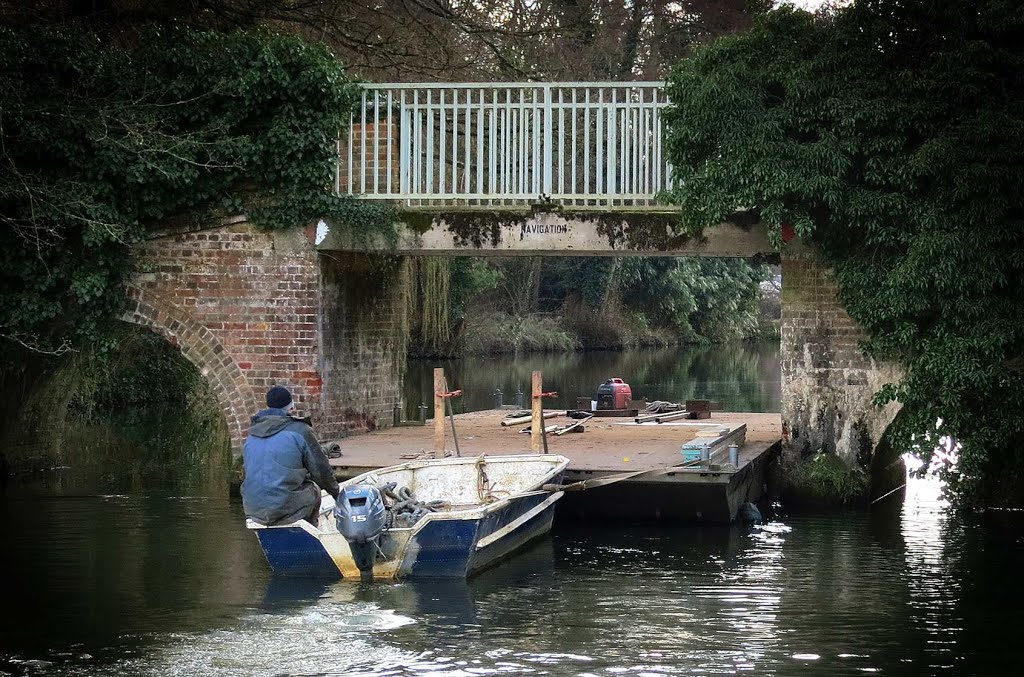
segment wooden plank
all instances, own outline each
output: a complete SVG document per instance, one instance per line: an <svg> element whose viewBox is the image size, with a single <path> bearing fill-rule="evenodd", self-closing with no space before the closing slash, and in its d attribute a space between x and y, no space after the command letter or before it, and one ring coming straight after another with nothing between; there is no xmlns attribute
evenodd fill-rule
<svg viewBox="0 0 1024 677"><path fill-rule="evenodd" d="M532 371L532 390L531 403L532 415L531 438L531 448L534 453L539 453L542 451L543 419L543 414L541 393L543 392L542 383L542 371Z"/></svg>
<svg viewBox="0 0 1024 677"><path fill-rule="evenodd" d="M714 401L703 399L685 400L685 407L687 411L723 411L724 407L723 403L719 401Z"/></svg>
<svg viewBox="0 0 1024 677"><path fill-rule="evenodd" d="M560 436L576 428L592 418L594 417L590 417L578 420L574 423L557 431L554 433L556 436Z"/></svg>
<svg viewBox="0 0 1024 677"><path fill-rule="evenodd" d="M655 419L655 422L660 423L687 418L690 418L690 412L684 411L680 411L676 412L672 412L658 415Z"/></svg>
<svg viewBox="0 0 1024 677"><path fill-rule="evenodd" d="M506 418L501 421L501 426L506 427L517 425L531 421L533 417L532 415L510 418ZM544 419L555 417L560 415L560 412L551 411L553 412L546 412L542 415Z"/></svg>
<svg viewBox="0 0 1024 677"><path fill-rule="evenodd" d="M559 429L560 426L556 424L557 425L548 426L544 428L544 432L547 433L553 432ZM524 434L533 432L532 426L528 426L521 429L519 432Z"/></svg>
<svg viewBox="0 0 1024 677"><path fill-rule="evenodd" d="M434 452L436 458L444 458L445 444L445 411L444 398L440 396L445 392L444 368L435 368L433 381L434 391L434 421L435 425L434 434Z"/></svg>

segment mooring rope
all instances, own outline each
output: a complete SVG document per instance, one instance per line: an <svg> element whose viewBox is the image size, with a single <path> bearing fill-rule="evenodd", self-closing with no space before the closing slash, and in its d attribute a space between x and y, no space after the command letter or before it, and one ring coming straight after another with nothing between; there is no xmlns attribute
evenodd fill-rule
<svg viewBox="0 0 1024 677"><path fill-rule="evenodd" d="M382 495L393 502L390 508L394 525L402 526L411 526L430 513L448 507L448 502L437 500L424 502L416 499L408 487L398 487L396 482L391 481L386 483L379 487Z"/></svg>

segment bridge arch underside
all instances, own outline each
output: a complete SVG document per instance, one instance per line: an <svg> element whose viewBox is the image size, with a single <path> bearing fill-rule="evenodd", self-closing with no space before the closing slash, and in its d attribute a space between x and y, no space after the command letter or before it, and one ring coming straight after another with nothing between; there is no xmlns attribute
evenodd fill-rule
<svg viewBox="0 0 1024 677"><path fill-rule="evenodd" d="M241 458L242 444L256 400L239 366L213 333L180 308L153 295L136 286L129 286L128 293L130 303L128 311L120 319L151 329L179 348L183 356L196 366L209 383L227 422L234 457Z"/></svg>

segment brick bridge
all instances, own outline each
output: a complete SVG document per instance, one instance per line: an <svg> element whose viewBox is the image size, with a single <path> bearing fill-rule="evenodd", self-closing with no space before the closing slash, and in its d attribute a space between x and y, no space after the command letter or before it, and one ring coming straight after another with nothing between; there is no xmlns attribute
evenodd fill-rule
<svg viewBox="0 0 1024 677"><path fill-rule="evenodd" d="M125 319L151 328L171 341L208 379L228 421L234 454L239 455L249 420L270 384L287 383L324 438L389 425L393 408L401 399L406 343L407 285L410 257L421 255L572 255L775 256L763 227L738 215L695 241L669 234L676 215L657 204L656 193L671 186L671 169L661 156L660 109L667 104L658 83L517 83L502 85L378 85L368 89L339 152L336 190L398 204L402 220L397 256L381 257L384 246L347 241L342 225L322 221L270 234L240 218L157 234L137 250L139 272L129 289L132 305ZM837 302L835 282L811 251L792 243L783 249L782 370L783 441L795 451L829 448L850 461L874 448L896 409L878 410L869 401L880 385L898 376L893 367L868 361L856 348L863 334Z"/></svg>

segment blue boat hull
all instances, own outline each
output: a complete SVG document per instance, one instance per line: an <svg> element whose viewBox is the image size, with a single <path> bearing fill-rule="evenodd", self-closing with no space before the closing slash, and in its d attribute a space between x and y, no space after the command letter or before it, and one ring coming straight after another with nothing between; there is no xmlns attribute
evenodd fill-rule
<svg viewBox="0 0 1024 677"><path fill-rule="evenodd" d="M407 575L419 577L466 577L511 554L532 540L549 532L553 521L555 501L550 501L553 495L544 491L513 499L506 505L478 520L441 520L430 523L414 538L419 546L417 554ZM515 521L525 517L523 522L498 539L479 547L482 541Z"/></svg>
<svg viewBox="0 0 1024 677"><path fill-rule="evenodd" d="M374 571L377 577L397 578L416 577L446 577L465 578L511 555L528 543L550 532L556 503L562 492L536 491L502 501L476 518L450 518L428 519L412 533L398 561ZM338 533L324 533L305 522L275 527L249 526L255 530L267 560L276 575L337 578L354 573L347 545Z"/></svg>
<svg viewBox="0 0 1024 677"><path fill-rule="evenodd" d="M277 574L288 576L337 578L341 573L319 537L310 533L298 526L288 526L263 529L257 530L257 536L271 569Z"/></svg>

